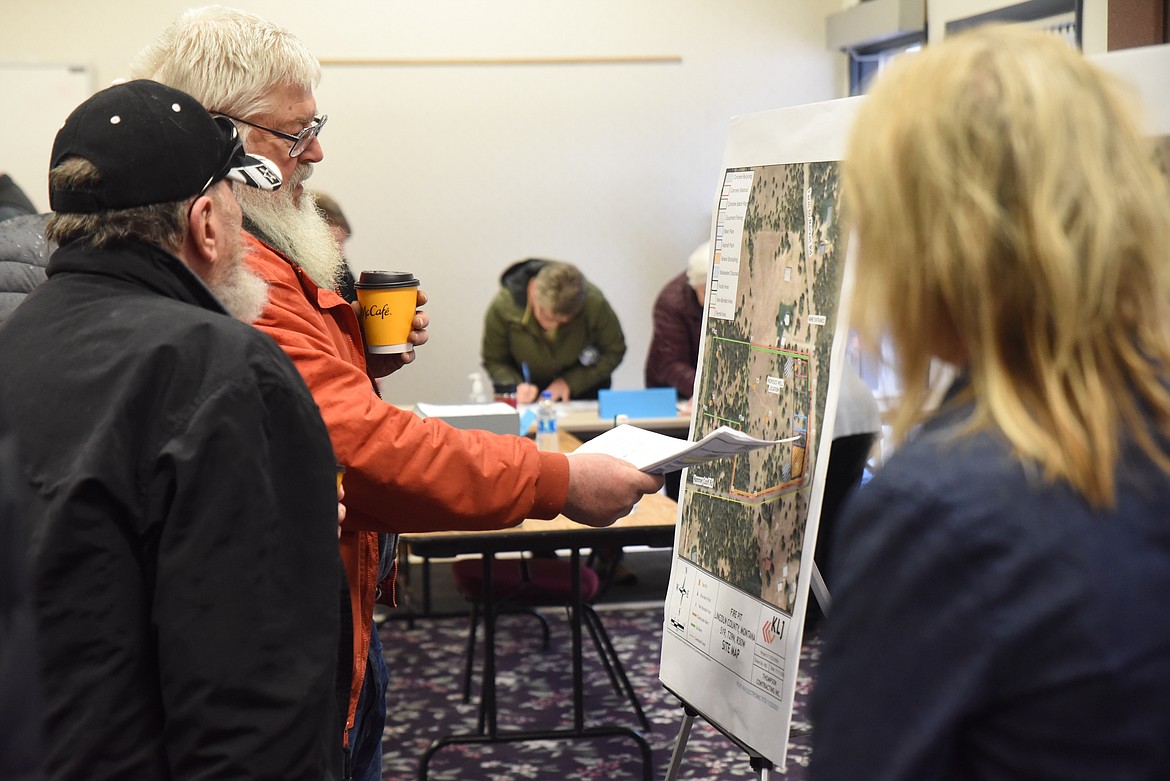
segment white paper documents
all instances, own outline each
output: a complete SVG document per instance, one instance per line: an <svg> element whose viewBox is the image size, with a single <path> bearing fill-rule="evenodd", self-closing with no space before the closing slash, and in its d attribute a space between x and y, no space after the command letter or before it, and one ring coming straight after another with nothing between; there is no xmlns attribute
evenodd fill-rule
<svg viewBox="0 0 1170 781"><path fill-rule="evenodd" d="M776 440L761 440L726 426L721 426L696 443L646 430L624 423L584 443L573 452L580 453L604 453L630 462L642 471L653 474L665 474L701 463L783 443L795 441L798 437Z"/></svg>

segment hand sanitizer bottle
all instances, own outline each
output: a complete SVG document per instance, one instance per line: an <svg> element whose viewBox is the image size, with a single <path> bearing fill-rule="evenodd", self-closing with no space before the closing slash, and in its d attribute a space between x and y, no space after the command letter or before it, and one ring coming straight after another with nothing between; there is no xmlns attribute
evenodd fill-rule
<svg viewBox="0 0 1170 781"><path fill-rule="evenodd" d="M469 400L473 403L485 403L492 400L487 390L482 372L474 372L467 375L471 383L471 389L469 395Z"/></svg>

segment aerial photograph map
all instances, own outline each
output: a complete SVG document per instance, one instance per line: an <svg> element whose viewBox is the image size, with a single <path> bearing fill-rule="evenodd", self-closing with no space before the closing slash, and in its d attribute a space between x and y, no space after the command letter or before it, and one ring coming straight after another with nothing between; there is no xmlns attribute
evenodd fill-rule
<svg viewBox="0 0 1170 781"><path fill-rule="evenodd" d="M814 162L727 170L717 219L714 266L706 303L708 309L692 439L697 440L723 424L760 438L797 440L689 469L684 490L677 555L733 586L792 615L820 432L826 404L830 361L844 266L837 162Z"/></svg>

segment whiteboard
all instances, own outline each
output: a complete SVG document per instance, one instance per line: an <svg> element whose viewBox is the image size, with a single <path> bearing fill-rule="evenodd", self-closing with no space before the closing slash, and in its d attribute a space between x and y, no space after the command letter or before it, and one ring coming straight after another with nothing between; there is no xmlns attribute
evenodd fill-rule
<svg viewBox="0 0 1170 781"><path fill-rule="evenodd" d="M8 173L40 211L48 211L47 175L53 139L64 120L73 109L93 93L94 76L91 69L85 66L57 64L0 62L0 104L7 108L9 115L0 125L0 149L4 150L0 162L0 171Z"/></svg>

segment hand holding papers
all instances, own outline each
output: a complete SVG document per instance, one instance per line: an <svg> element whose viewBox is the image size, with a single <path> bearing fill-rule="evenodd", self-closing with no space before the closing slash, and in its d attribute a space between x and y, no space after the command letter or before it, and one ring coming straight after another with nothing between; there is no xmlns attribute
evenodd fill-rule
<svg viewBox="0 0 1170 781"><path fill-rule="evenodd" d="M632 463L640 470L652 474L664 474L697 464L799 439L795 437L777 440L760 440L724 425L694 443L625 424L607 431L577 448L576 453L605 453Z"/></svg>

